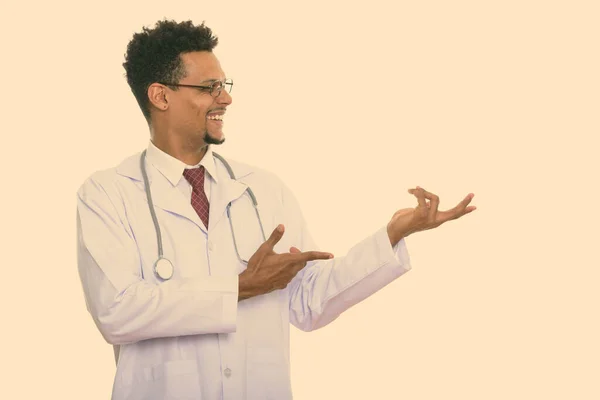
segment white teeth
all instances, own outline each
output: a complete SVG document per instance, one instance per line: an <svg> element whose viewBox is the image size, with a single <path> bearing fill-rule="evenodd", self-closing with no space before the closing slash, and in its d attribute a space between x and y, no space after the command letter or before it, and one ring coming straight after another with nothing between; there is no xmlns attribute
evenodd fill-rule
<svg viewBox="0 0 600 400"><path fill-rule="evenodd" d="M209 116L208 119L217 120L221 120L222 122L223 118L223 115L218 115L214 116Z"/></svg>

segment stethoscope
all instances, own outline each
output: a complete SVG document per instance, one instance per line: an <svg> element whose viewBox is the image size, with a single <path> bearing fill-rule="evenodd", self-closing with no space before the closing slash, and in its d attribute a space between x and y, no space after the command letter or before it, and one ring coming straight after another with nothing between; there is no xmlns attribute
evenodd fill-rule
<svg viewBox="0 0 600 400"><path fill-rule="evenodd" d="M144 181L144 187L147 197L150 211L157 236L158 252L158 258L153 267L154 272L157 277L163 280L168 280L172 278L174 270L174 266L170 260L163 256L162 238L159 225L154 208L146 170L145 166L146 150L144 150L140 158L140 165ZM250 195L259 223L263 239L265 243L266 238L258 209L258 203L251 188L248 186L245 191ZM230 212L231 202L227 204L227 214L230 225L234 245L238 259L245 264L248 264L248 260L243 259L239 254ZM232 169L226 160L221 156L213 152L213 155L223 163L232 179L237 180Z"/></svg>

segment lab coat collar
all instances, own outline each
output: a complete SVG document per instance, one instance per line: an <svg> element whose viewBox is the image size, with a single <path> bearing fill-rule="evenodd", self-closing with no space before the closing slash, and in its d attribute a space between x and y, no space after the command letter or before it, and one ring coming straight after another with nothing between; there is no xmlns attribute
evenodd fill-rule
<svg viewBox="0 0 600 400"><path fill-rule="evenodd" d="M154 206L186 218L198 225L205 233L207 231L203 223L189 202L173 182L178 182L172 170L179 169L175 162L169 161L159 167L149 161L149 155L147 152L146 163L146 169ZM209 216L209 225L208 234L223 219L227 205L241 196L245 191L247 187L240 179L254 173L250 166L227 159L238 181L230 178L227 170L223 164L215 158L211 152L206 165L212 165L215 181L211 189L211 194ZM144 184L140 161L141 153L137 153L123 161L116 169L119 174L135 181L143 198L147 203L147 198L144 192ZM183 166L180 172L183 173Z"/></svg>
<svg viewBox="0 0 600 400"><path fill-rule="evenodd" d="M206 171L213 180L218 183L218 177L216 173L216 168L211 145L209 145L206 153L200 162L194 166L188 165L160 149L150 140L147 149L147 160L151 163L160 171L162 175L170 181L172 185L177 186L180 180L183 179L183 171L187 168L195 168L200 166L204 166Z"/></svg>

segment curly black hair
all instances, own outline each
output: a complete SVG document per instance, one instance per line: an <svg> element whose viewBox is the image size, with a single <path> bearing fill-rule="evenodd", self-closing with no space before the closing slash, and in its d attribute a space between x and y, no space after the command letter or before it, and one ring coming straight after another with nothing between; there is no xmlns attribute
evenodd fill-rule
<svg viewBox="0 0 600 400"><path fill-rule="evenodd" d="M211 51L218 45L218 38L214 36L210 28L206 27L203 22L197 27L189 20L178 23L172 20L163 19L158 21L152 30L144 26L142 32L134 34L132 39L128 44L123 65L127 81L148 123L150 123L150 115L149 100L147 94L148 87L153 83L163 81L177 83L186 76L185 65L180 57L182 53L197 51Z"/></svg>

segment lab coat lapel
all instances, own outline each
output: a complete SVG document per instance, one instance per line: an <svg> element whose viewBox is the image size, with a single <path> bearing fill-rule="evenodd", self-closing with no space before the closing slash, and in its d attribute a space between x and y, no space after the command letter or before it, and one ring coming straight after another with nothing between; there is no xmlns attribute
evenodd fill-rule
<svg viewBox="0 0 600 400"><path fill-rule="evenodd" d="M163 175L157 172L155 174L155 179L150 184L152 191L152 199L155 206L169 212L183 217L188 219L194 223L206 233L207 231L206 227L191 204L185 197L177 187L172 185Z"/></svg>
<svg viewBox="0 0 600 400"><path fill-rule="evenodd" d="M151 190L152 201L156 207L188 219L195 224L206 233L207 229L189 201L185 197L176 186L171 185L170 181L151 165L147 163L147 172ZM231 178L223 165L217 160L217 170L218 178L217 182L211 181L211 197L209 201L209 233L225 216L227 205L242 196L247 187L244 183ZM125 160L117 169L120 174L136 180L140 190L144 192L144 182L140 167L140 155L139 153ZM241 177L248 175L249 171L241 171L235 174ZM147 199L145 193L143 199Z"/></svg>
<svg viewBox="0 0 600 400"><path fill-rule="evenodd" d="M241 196L245 191L247 187L245 184L237 180L232 179L228 174L225 168L217 166L218 176L218 183L212 183L209 216L209 233L213 230L222 219L226 219L226 209L229 203L232 202Z"/></svg>
<svg viewBox="0 0 600 400"><path fill-rule="evenodd" d="M148 177L152 200L154 207L185 218L192 222L205 232L207 231L202 221L190 203L176 186L173 186L166 177L153 167L151 163L146 163L146 169ZM147 197L144 193L144 182L140 164L140 153L130 157L117 167L117 172L120 174L136 181L136 184L141 192L145 201L147 202Z"/></svg>

